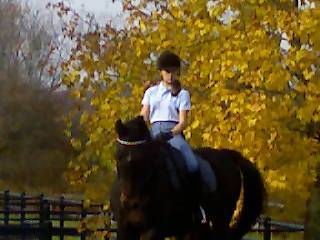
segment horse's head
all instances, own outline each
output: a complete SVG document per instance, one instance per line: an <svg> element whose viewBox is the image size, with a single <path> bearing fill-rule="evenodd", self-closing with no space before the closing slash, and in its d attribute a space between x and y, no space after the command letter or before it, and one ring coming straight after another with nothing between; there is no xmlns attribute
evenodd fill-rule
<svg viewBox="0 0 320 240"><path fill-rule="evenodd" d="M136 194L145 187L146 183L151 176L151 174L155 167L152 157L151 138L149 130L142 116L140 116L124 123L120 119L116 122L115 126L118 137L116 147L116 158L118 175L120 178L121 191L127 196Z"/></svg>
<svg viewBox="0 0 320 240"><path fill-rule="evenodd" d="M145 142L150 140L151 138L148 128L142 116L137 117L130 120L125 123L123 123L120 119L116 121L115 125L116 131L118 135L118 141L119 143L123 143L123 145L139 145Z"/></svg>

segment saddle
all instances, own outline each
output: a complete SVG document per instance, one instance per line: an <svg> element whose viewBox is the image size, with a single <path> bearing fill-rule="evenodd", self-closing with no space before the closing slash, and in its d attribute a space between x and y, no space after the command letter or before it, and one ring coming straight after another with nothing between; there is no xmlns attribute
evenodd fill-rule
<svg viewBox="0 0 320 240"><path fill-rule="evenodd" d="M188 180L189 173L187 169L186 160L181 152L168 144L166 148L167 148L167 152L165 160L172 184L177 191L181 191L184 186L188 186L189 178ZM200 170L200 180L201 190L204 194L208 193L213 192L217 189L217 183L216 176L209 162L196 155L198 162Z"/></svg>

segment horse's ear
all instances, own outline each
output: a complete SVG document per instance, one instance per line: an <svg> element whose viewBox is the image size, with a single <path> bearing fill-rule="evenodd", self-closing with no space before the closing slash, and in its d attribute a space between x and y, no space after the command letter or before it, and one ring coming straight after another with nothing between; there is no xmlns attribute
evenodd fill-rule
<svg viewBox="0 0 320 240"><path fill-rule="evenodd" d="M117 133L118 133L119 136L122 136L126 134L127 130L125 126L122 122L121 119L118 119L115 124L115 128Z"/></svg>
<svg viewBox="0 0 320 240"><path fill-rule="evenodd" d="M143 116L140 115L136 117L137 122L141 129L142 130L144 130L145 126L146 128L146 123Z"/></svg>
<svg viewBox="0 0 320 240"><path fill-rule="evenodd" d="M138 126L141 132L149 134L149 131L146 123L143 116L139 115L141 116L138 116L136 117Z"/></svg>

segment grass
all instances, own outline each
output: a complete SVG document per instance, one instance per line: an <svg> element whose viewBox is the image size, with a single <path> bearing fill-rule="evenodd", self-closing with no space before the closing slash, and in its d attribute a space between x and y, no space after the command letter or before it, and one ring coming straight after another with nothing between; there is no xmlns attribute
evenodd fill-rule
<svg viewBox="0 0 320 240"><path fill-rule="evenodd" d="M274 240L303 240L303 233L273 233L271 239ZM263 233L250 233L245 236L244 240L263 240ZM77 228L80 222L76 221L65 221L64 223L64 227L69 228ZM40 221L28 221L27 219L30 218L37 218L39 214L26 214L25 218L26 218L26 223L37 223ZM65 236L64 239L67 240L80 240L80 236ZM59 220L53 220L52 223L53 227L58 227L61 225L60 224ZM10 218L14 218L18 219L20 216L20 214L10 214ZM13 224L18 225L21 223L18 221L9 221L9 224ZM53 235L52 240L60 240L59 236L54 236ZM4 214L0 214L0 218L2 219L4 218ZM4 221L0 221L0 224L4 224Z"/></svg>
<svg viewBox="0 0 320 240"><path fill-rule="evenodd" d="M293 233L289 232L291 233L272 233L271 238L271 240L303 240L303 232ZM263 233L250 233L245 236L245 239L252 240L263 240Z"/></svg>

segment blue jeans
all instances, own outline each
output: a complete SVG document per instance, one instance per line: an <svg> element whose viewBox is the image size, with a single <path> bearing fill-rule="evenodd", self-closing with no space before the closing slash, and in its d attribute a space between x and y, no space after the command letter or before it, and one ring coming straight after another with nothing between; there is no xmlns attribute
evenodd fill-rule
<svg viewBox="0 0 320 240"><path fill-rule="evenodd" d="M199 170L199 165L195 155L194 154L190 146L186 140L185 140L181 134L177 134L179 135L176 135L171 139L168 142L171 146L179 150L183 155L186 161L187 168L190 173L191 173L195 172ZM151 136L154 137L161 132L167 132L174 128L177 123L173 122L170 122L162 121L160 122L154 122L151 127Z"/></svg>

